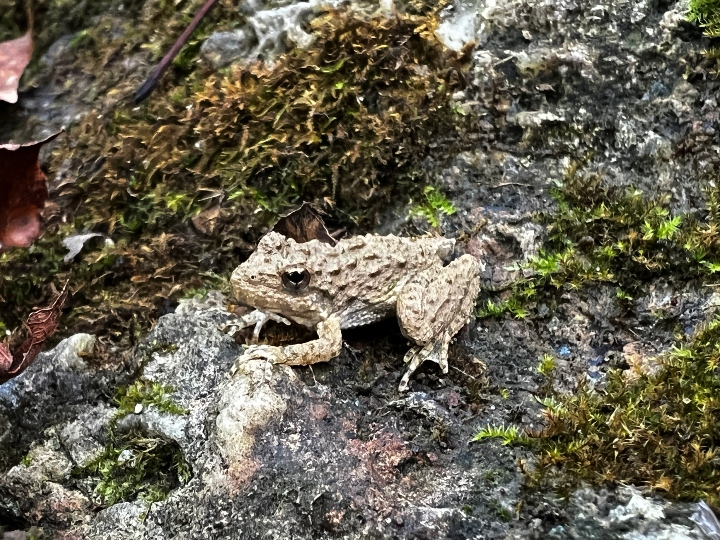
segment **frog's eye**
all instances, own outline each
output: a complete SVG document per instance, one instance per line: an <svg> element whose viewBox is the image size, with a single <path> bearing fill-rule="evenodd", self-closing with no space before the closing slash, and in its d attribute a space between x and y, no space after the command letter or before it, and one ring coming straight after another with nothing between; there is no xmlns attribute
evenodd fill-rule
<svg viewBox="0 0 720 540"><path fill-rule="evenodd" d="M285 288L292 291L298 291L307 287L310 280L310 273L305 269L300 268L287 271L282 274L282 283Z"/></svg>

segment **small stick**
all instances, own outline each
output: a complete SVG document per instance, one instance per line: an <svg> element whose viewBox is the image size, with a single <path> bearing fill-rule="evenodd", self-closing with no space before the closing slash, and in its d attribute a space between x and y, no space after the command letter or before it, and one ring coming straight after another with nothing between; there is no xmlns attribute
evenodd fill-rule
<svg viewBox="0 0 720 540"><path fill-rule="evenodd" d="M189 25L176 41L157 66L151 72L144 83L134 92L134 101L136 104L145 100L151 93L163 74L172 62L190 36L194 31L204 17L218 0L206 0L205 4L199 10L192 21Z"/></svg>

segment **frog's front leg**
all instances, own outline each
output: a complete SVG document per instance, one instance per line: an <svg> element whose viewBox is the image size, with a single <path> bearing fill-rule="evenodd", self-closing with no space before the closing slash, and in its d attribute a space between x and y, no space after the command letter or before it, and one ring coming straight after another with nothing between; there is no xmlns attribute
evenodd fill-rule
<svg viewBox="0 0 720 540"><path fill-rule="evenodd" d="M280 363L288 365L308 365L328 361L340 354L342 347L342 336L339 317L333 315L318 324L316 330L319 338L308 342L281 347L260 345L249 347L246 351L244 356L250 355L268 360L274 363Z"/></svg>
<svg viewBox="0 0 720 540"><path fill-rule="evenodd" d="M222 326L220 330L225 333L234 336L237 332L254 325L254 328L251 340L254 344L258 341L261 330L265 323L269 320L288 325L291 325L290 321L276 314L258 310L253 311L241 316L235 320Z"/></svg>

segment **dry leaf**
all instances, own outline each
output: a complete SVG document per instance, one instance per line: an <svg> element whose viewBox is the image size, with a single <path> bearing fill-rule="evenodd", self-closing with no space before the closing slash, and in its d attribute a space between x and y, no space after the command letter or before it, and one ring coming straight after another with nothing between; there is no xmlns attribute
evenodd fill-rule
<svg viewBox="0 0 720 540"><path fill-rule="evenodd" d="M42 141L29 143L24 145L0 145L0 252L11 247L28 247L40 234L40 220L39 216L48 195L45 176L38 163L38 156L42 146L57 137L59 132Z"/></svg>
<svg viewBox="0 0 720 540"><path fill-rule="evenodd" d="M335 246L336 241L329 233L319 212L312 207L309 203L303 203L301 207L283 216L275 225L272 230L294 240L299 243L303 243L315 239Z"/></svg>
<svg viewBox="0 0 720 540"><path fill-rule="evenodd" d="M211 235L214 233L217 226L217 220L220 214L220 206L216 206L202 212L191 219L191 221L196 230L201 233L207 235Z"/></svg>
<svg viewBox="0 0 720 540"><path fill-rule="evenodd" d="M32 311L22 329L23 338L19 347L13 351L7 343L0 343L0 385L21 373L31 364L42 349L47 338L53 335L57 327L62 308L68 296L68 287L66 283L63 289L49 306Z"/></svg>
<svg viewBox="0 0 720 540"><path fill-rule="evenodd" d="M18 99L17 88L24 70L30 61L33 50L32 31L31 29L23 36L16 39L0 43L0 100L12 103L16 103Z"/></svg>

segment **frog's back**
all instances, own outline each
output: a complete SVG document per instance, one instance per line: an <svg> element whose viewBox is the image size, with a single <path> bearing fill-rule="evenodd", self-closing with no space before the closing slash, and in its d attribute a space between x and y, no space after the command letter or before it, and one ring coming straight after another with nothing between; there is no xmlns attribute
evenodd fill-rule
<svg viewBox="0 0 720 540"><path fill-rule="evenodd" d="M442 259L452 251L455 240L442 238L407 238L393 236L365 235L342 240L332 249L333 255L325 258L322 265L316 265L323 268L321 280L325 282L333 301L333 311L339 315L342 328L358 327L394 315L398 291L414 276L430 267L442 265Z"/></svg>

